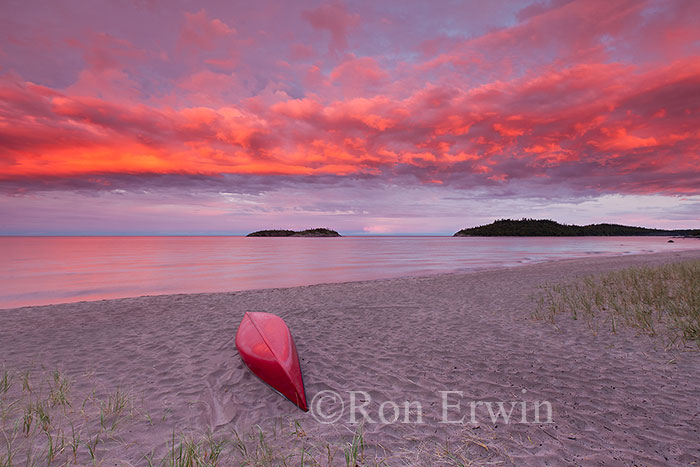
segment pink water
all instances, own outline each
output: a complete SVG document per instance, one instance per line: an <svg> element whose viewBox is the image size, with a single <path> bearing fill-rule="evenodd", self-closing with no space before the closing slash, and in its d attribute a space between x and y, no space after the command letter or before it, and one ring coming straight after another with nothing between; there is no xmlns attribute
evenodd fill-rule
<svg viewBox="0 0 700 467"><path fill-rule="evenodd" d="M668 237L499 238L407 237L277 238L215 237L0 237L0 308L157 294L230 291L259 288L298 286L324 282L339 282L496 267L594 255L616 255L700 248L700 239L674 239L676 243L667 243Z"/></svg>

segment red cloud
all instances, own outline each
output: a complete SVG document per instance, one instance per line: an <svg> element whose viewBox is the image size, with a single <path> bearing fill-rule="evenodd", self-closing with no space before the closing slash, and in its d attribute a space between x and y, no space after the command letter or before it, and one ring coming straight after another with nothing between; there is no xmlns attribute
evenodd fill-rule
<svg viewBox="0 0 700 467"><path fill-rule="evenodd" d="M396 168L410 168L422 180L454 181L462 174L479 177L486 184L526 178L543 178L560 183L584 183L583 188L596 186L614 191L663 191L669 176L692 180L700 176L700 104L696 91L700 85L700 63L689 59L654 72L636 73L631 69L612 65L588 65L477 88L469 92L431 85L402 100L384 96L341 100L325 104L314 98L292 99L246 109L232 106L173 109L114 104L101 99L63 95L42 87L5 80L0 90L2 101L0 135L5 176L36 174L72 174L109 172L310 174L391 173ZM676 179L669 191L698 192L696 183L680 184ZM579 177L571 181L559 175L574 170Z"/></svg>
<svg viewBox="0 0 700 467"><path fill-rule="evenodd" d="M519 24L466 40L452 38L424 48L427 62L405 60L402 55L371 56L318 57L313 64L267 57L252 38L244 39L252 46L233 55L229 49L235 31L221 20L211 19L204 10L186 15L179 45L209 50L201 57L167 65L177 70L170 81L147 80L163 62L146 60L155 56L112 36L101 35L96 45L84 49L87 68L81 71L74 86L38 86L10 73L0 81L0 160L5 178L39 175L93 176L100 173L358 175L386 178L410 176L423 182L468 187L503 185L516 181L594 191L697 193L700 179L700 61L693 52L698 33L689 26L697 2L686 3L654 16L639 2L592 2L551 3L521 11ZM346 48L348 33L360 19L338 3L325 4L302 15L314 28L331 31L331 50ZM627 61L625 39L637 34L655 35L663 39L647 61ZM314 50L301 44L304 34L285 31L284 53L307 60ZM637 37L635 44L646 44L646 39ZM137 67L153 67L137 74Z"/></svg>

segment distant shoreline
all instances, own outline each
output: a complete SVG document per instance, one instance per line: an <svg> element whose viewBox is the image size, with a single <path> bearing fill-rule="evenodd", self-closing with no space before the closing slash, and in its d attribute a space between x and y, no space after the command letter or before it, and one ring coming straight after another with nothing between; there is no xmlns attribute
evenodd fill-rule
<svg viewBox="0 0 700 467"><path fill-rule="evenodd" d="M631 236L640 237L666 237L664 236L691 238L700 238L700 229L678 229L670 230L602 223L603 224L577 225L561 224L555 221L546 219L525 219L520 220L506 219L501 219L489 224L460 230L453 235L457 237L469 236L474 237L615 237Z"/></svg>
<svg viewBox="0 0 700 467"><path fill-rule="evenodd" d="M314 229L309 229L298 231L278 229L274 230L261 230L247 234L246 237L342 237L337 231L325 228L316 228Z"/></svg>

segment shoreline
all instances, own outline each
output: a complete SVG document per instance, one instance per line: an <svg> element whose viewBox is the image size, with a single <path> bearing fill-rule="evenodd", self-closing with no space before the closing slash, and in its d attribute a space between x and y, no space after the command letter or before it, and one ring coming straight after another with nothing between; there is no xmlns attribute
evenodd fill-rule
<svg viewBox="0 0 700 467"><path fill-rule="evenodd" d="M555 258L536 260L529 262L520 262L516 264L491 266L483 266L446 271L433 272L425 274L392 276L380 278L374 278L333 282L321 282L309 284L277 287L247 288L213 292L198 292L164 293L137 295L114 298L106 298L90 300L68 301L37 305L30 305L15 307L0 308L0 312L21 310L29 308L36 308L51 307L71 304L94 303L109 301L134 299L139 298L196 295L230 294L244 292L298 288L337 284L343 284L362 283L378 281L425 278L430 278L445 275L457 275L477 273L481 272L507 270L552 263L564 263L572 261L579 261L583 262L594 261L598 259L639 257L647 257L657 255L668 255L681 254L685 252L700 252L700 241L697 249L686 249L668 252L626 253L612 253L592 254L567 258Z"/></svg>
<svg viewBox="0 0 700 467"><path fill-rule="evenodd" d="M521 239L493 238L471 238L459 240L452 238L347 238L315 242L289 240L292 249L273 239L263 239L252 243L242 238L108 238L93 237L85 240L79 238L43 239L12 239L0 244L7 253L4 272L0 276L5 287L0 295L0 309L151 295L227 292L275 287L303 286L331 281L340 282L426 275L447 272L464 272L567 258L648 253L700 248L700 242L694 239L681 239L669 244L667 238L619 237L571 239L557 237L548 239L533 237Z"/></svg>
<svg viewBox="0 0 700 467"><path fill-rule="evenodd" d="M264 386L242 364L232 341L244 311L269 311L284 318L295 337L309 400L323 391L335 391L347 399L353 390L371 399L368 411L372 422L377 422L377 407L383 403L422 402L423 423L363 423L366 456L388 459L388 466L408 462L425 465L448 465L445 446L453 456L477 463L499 462L505 465L596 465L600 463L683 465L700 461L700 451L692 442L697 439L697 389L700 385L700 352L664 347L660 342L631 330L591 332L581 320L562 319L556 326L531 319L533 295L541 285L632 266L657 265L700 258L700 249L673 252L568 259L497 269L225 293L160 295L0 310L2 355L0 370L60 371L72 384L74 406L87 397L106 401L117 387L129 396L131 412L119 419L119 436L106 434L96 447L99 459L139 464L147 452L163 459L173 435L203 438L207 433L231 441L238 435L251 444L246 434L260 425L269 436L268 445L282 453L307 445L321 452L326 444L339 447L335 462L343 460L343 449L351 442L358 426L343 418L333 424L322 424ZM532 415L531 403L551 402L552 424L492 423L482 405L475 424L468 414L471 402L523 401ZM441 423L441 391L454 391L450 416L467 415L463 423ZM94 436L100 424L86 427L83 436Z"/></svg>

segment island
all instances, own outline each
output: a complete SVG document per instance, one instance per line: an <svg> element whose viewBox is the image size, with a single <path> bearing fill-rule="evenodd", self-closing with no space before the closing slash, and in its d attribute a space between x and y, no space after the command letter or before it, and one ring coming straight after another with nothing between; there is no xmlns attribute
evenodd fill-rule
<svg viewBox="0 0 700 467"><path fill-rule="evenodd" d="M700 229L665 230L605 223L585 225L585 226L561 224L555 221L547 219L531 219L525 218L520 220L508 219L497 220L490 224L460 230L454 234L455 237L468 236L598 236L661 236L700 237Z"/></svg>
<svg viewBox="0 0 700 467"><path fill-rule="evenodd" d="M272 230L262 230L250 233L245 236L250 237L342 237L337 231L325 228L315 228L313 229L309 229L298 231L278 229Z"/></svg>

